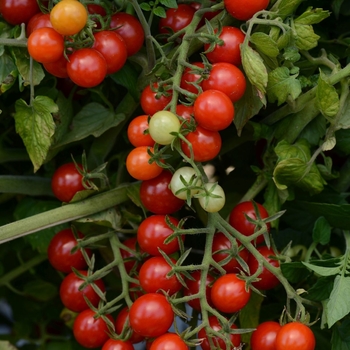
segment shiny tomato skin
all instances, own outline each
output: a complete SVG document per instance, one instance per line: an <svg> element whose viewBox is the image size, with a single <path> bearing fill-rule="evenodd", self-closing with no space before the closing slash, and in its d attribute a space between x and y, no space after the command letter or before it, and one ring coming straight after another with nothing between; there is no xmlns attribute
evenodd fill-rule
<svg viewBox="0 0 350 350"><path fill-rule="evenodd" d="M106 61L101 53L91 48L84 48L78 50L74 52L70 55L70 60L67 65L67 70L69 78L77 85L82 87L89 88L99 85L104 79L107 73L107 65Z"/></svg>
<svg viewBox="0 0 350 350"><path fill-rule="evenodd" d="M107 65L107 74L115 73L121 69L124 65L127 59L127 50L126 45L124 41L120 35L113 31L103 30L105 31L100 31L94 34L94 38L95 40L92 48L96 50L101 53L105 60Z"/></svg>
<svg viewBox="0 0 350 350"><path fill-rule="evenodd" d="M112 339L110 339L105 342L101 350L134 350L134 348L131 342L127 341L118 340Z"/></svg>
<svg viewBox="0 0 350 350"><path fill-rule="evenodd" d="M246 291L246 282L238 278L236 274L232 273L228 273L228 274L220 276L213 284L211 290L211 298L213 303L217 310L226 313L233 313L238 311L242 309L248 302L251 294L251 290Z"/></svg>
<svg viewBox="0 0 350 350"><path fill-rule="evenodd" d="M168 92L169 96L163 95L161 95L158 99L157 96L157 92L152 90L150 84L143 89L143 90L140 97L140 101L141 107L145 114L151 116L157 112L160 111L164 110L166 106L170 103L172 96L170 92ZM158 83L154 83L152 88L157 90L158 86Z"/></svg>
<svg viewBox="0 0 350 350"><path fill-rule="evenodd" d="M185 202L184 200L178 198L174 195L169 187L172 177L172 173L164 169L159 176L150 180L142 181L140 189L140 198L143 205L147 210L155 214L171 214L176 212L181 209Z"/></svg>
<svg viewBox="0 0 350 350"><path fill-rule="evenodd" d="M190 123L194 116L194 107L192 106L188 106L180 104L179 103L176 107L176 114L181 117L186 121ZM186 127L185 124L184 127Z"/></svg>
<svg viewBox="0 0 350 350"><path fill-rule="evenodd" d="M174 311L164 295L156 293L147 293L136 300L130 308L129 319L131 328L137 333L145 337L157 337L167 332L174 320Z"/></svg>
<svg viewBox="0 0 350 350"><path fill-rule="evenodd" d="M183 340L182 340L180 336L174 333L166 333L162 335L153 340L153 341L150 347L150 350L185 350L189 349L189 348Z"/></svg>
<svg viewBox="0 0 350 350"><path fill-rule="evenodd" d="M119 12L111 16L110 28L115 31L123 38L126 45L127 49L128 56L131 56L138 52L143 46L145 36L143 28L139 20L135 17L127 13L123 12Z"/></svg>
<svg viewBox="0 0 350 350"><path fill-rule="evenodd" d="M62 55L57 61L50 63L44 63L43 65L46 71L53 75L54 76L60 78L68 78L67 66L68 60Z"/></svg>
<svg viewBox="0 0 350 350"><path fill-rule="evenodd" d="M57 199L63 202L70 202L76 193L85 189L82 182L83 177L78 171L73 162L72 162L61 165L59 168L57 168L52 177L51 182L51 186L53 193ZM82 168L81 164L77 165Z"/></svg>
<svg viewBox="0 0 350 350"><path fill-rule="evenodd" d="M267 321L258 325L258 327L253 332L251 336L250 344L251 346L251 350L275 350L276 348L275 346L277 334L281 328L281 326L278 322L272 321Z"/></svg>
<svg viewBox="0 0 350 350"><path fill-rule="evenodd" d="M242 235L248 236L252 235L255 231L255 225L247 220L245 216L246 215L253 219L257 219L257 217L254 208L253 202L249 201L245 201L240 203L234 207L231 211L229 218L229 222L232 227L239 231ZM260 215L261 219L265 219L269 216L267 210L260 204L256 202ZM264 238L261 234L256 240L256 244L260 244L260 243L264 242ZM267 223L267 228L269 232L270 229L270 223Z"/></svg>
<svg viewBox="0 0 350 350"><path fill-rule="evenodd" d="M213 51L206 53L206 56L211 63L227 62L237 66L241 66L241 61L240 44L242 44L245 38L245 34L238 28L230 26L224 26L220 35L219 34L219 38L224 41L224 45L216 45ZM209 44L205 44L203 49L207 50L209 48Z"/></svg>
<svg viewBox="0 0 350 350"><path fill-rule="evenodd" d="M270 0L224 0L224 5L228 13L233 17L239 20L246 21L250 19L256 12L261 11L267 8L269 4Z"/></svg>
<svg viewBox="0 0 350 350"><path fill-rule="evenodd" d="M203 83L199 80L201 79L201 74L195 73L192 68L188 67L186 67L181 78L180 87L192 93L197 94L199 93L199 89L194 85L191 83L197 83L200 88L202 84ZM204 63L202 62L195 62L191 64L203 69L204 67Z"/></svg>
<svg viewBox="0 0 350 350"><path fill-rule="evenodd" d="M200 345L203 350L212 350L205 328L202 328L198 333L198 337L199 339L203 339L202 343ZM217 317L212 315L213 316L209 316L209 324L210 326L213 330L218 331L222 330L222 327ZM241 335L239 334L230 334L229 337L233 345L234 346L230 349L234 349L235 347L239 347L241 342ZM225 342L220 338L215 336L211 338L213 342L217 347L217 349L226 349L226 347ZM238 328L234 323L231 327L231 329L236 329ZM227 332L226 335L228 335Z"/></svg>
<svg viewBox="0 0 350 350"><path fill-rule="evenodd" d="M129 326L129 308L127 307L123 307L119 312L116 317L115 324L115 330L117 334L121 334L123 330L127 323L128 328ZM127 341L133 344L138 343L144 340L144 337L140 335L135 332L131 332L131 336Z"/></svg>
<svg viewBox="0 0 350 350"><path fill-rule="evenodd" d="M43 63L51 63L56 61L61 58L64 52L64 40L62 36L52 28L47 27L43 27L35 30L29 36L27 45L29 54L32 58L38 62Z"/></svg>
<svg viewBox="0 0 350 350"><path fill-rule="evenodd" d="M52 28L52 25L50 19L50 15L48 14L44 14L40 12L40 13L35 14L30 20L27 25L26 32L28 38L32 32L37 29L45 27L49 27Z"/></svg>
<svg viewBox="0 0 350 350"><path fill-rule="evenodd" d="M186 138L192 146L193 152L193 157L194 161L199 162L204 162L209 161L215 158L219 153L221 149L222 144L222 140L219 131L214 131L208 130L198 125L194 131L186 135ZM182 141L181 143L181 147L186 156L190 158L191 154L190 149L186 142Z"/></svg>
<svg viewBox="0 0 350 350"><path fill-rule="evenodd" d="M27 24L34 15L40 12L40 9L38 5L37 0L0 0L0 12L4 20L8 23L12 25L19 25L23 23Z"/></svg>
<svg viewBox="0 0 350 350"><path fill-rule="evenodd" d="M275 350L314 350L316 346L316 342L315 337L311 329L306 325L299 322L291 322L284 325L277 334L275 346Z"/></svg>
<svg viewBox="0 0 350 350"><path fill-rule="evenodd" d="M135 147L144 146L148 146L153 147L155 143L155 142L152 138L148 132L149 124L148 119L148 115L140 115L131 120L131 121L128 126L127 133L128 139L133 146Z"/></svg>
<svg viewBox="0 0 350 350"><path fill-rule="evenodd" d="M73 333L76 340L79 344L86 348L93 348L102 347L105 342L109 339L108 330L109 332L107 325L104 320L100 317L96 319L93 317L96 315L94 311L90 309L87 309L79 313L74 322L73 327ZM106 315L110 320L112 322L114 322L112 316Z"/></svg>
<svg viewBox="0 0 350 350"><path fill-rule="evenodd" d="M202 85L203 91L210 90L218 90L224 93L229 97L232 102L236 102L242 98L246 89L246 80L244 75L241 70L234 65L230 63L224 62L214 63L210 72L208 79L203 80Z"/></svg>
<svg viewBox="0 0 350 350"><path fill-rule="evenodd" d="M97 307L100 300L99 296L94 290L91 285L88 285L81 290L79 290L80 286L84 283L84 280L80 279L73 271L62 280L59 291L61 300L64 306L70 310L76 312L81 312L89 308L89 306L86 302L84 296L89 300L94 307ZM103 280L99 279L94 281L94 283L104 294L105 290L105 286ZM83 270L78 270L82 275L86 276L88 275L87 271Z"/></svg>

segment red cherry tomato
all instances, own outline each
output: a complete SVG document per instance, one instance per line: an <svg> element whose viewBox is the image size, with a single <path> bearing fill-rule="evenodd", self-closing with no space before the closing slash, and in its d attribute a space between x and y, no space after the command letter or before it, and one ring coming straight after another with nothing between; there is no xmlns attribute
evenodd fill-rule
<svg viewBox="0 0 350 350"><path fill-rule="evenodd" d="M134 147L144 146L148 146L153 147L155 143L155 142L152 138L148 132L149 125L148 120L148 115L140 115L131 120L127 130L127 135L130 142Z"/></svg>
<svg viewBox="0 0 350 350"><path fill-rule="evenodd" d="M277 334L281 328L281 325L277 322L271 321L267 321L258 325L257 329L252 333L250 342L251 350L276 350L276 340Z"/></svg>
<svg viewBox="0 0 350 350"><path fill-rule="evenodd" d="M224 0L224 5L228 13L233 17L239 20L245 21L251 18L257 12L266 9L269 4L269 0Z"/></svg>
<svg viewBox="0 0 350 350"><path fill-rule="evenodd" d="M140 198L143 205L147 210L155 214L171 214L181 209L185 202L184 200L178 198L174 195L169 187L172 177L172 173L164 169L161 174L154 178L150 180L142 181L140 189Z"/></svg>
<svg viewBox="0 0 350 350"><path fill-rule="evenodd" d="M96 4L86 4L88 12L90 15L89 17L95 22L96 28L97 29L101 29L101 25L100 20L98 16L99 15L103 17L107 15L106 11L103 6Z"/></svg>
<svg viewBox="0 0 350 350"><path fill-rule="evenodd" d="M50 63L44 63L43 65L46 71L53 75L54 76L60 78L68 78L67 66L68 60L62 55L57 61Z"/></svg>
<svg viewBox="0 0 350 350"><path fill-rule="evenodd" d="M307 326L299 322L292 322L284 325L277 334L275 346L275 350L314 350L316 345L315 337L311 329Z"/></svg>
<svg viewBox="0 0 350 350"><path fill-rule="evenodd" d="M238 311L242 309L248 302L250 298L251 293L250 289L246 290L246 286L245 281L238 278L236 274L232 273L227 274L219 277L213 284L211 290L211 298L214 305L219 311L226 313L233 313Z"/></svg>
<svg viewBox="0 0 350 350"><path fill-rule="evenodd" d="M48 14L44 14L40 12L41 13L36 13L29 21L27 25L26 30L27 37L29 37L31 33L37 29L45 27L49 27L52 28L52 25L50 19L50 15Z"/></svg>
<svg viewBox="0 0 350 350"><path fill-rule="evenodd" d="M15 25L19 25L23 23L27 24L29 21L35 14L40 12L40 9L38 5L37 0L0 0L0 12L4 20L10 24Z"/></svg>
<svg viewBox="0 0 350 350"><path fill-rule="evenodd" d="M72 273L72 267L79 270L84 269L88 266L87 265L82 253L81 250L77 250L73 253L71 252L73 248L77 245L77 241L71 229L64 229L55 234L55 235L51 240L48 247L48 259L51 265L57 270L66 273ZM92 254L90 249L85 248L85 251L90 258ZM81 232L77 232L78 238L84 238Z"/></svg>
<svg viewBox="0 0 350 350"><path fill-rule="evenodd" d="M180 87L183 89L195 94L198 94L199 92L198 88L192 83L197 83L198 86L201 87L202 83L200 80L202 74L194 73L192 68L186 67L181 78ZM201 62L194 62L192 64L200 68L204 68L204 64Z"/></svg>
<svg viewBox="0 0 350 350"><path fill-rule="evenodd" d="M181 117L185 120L189 122L193 119L194 115L194 110L193 106L187 106L180 104L176 106L176 114Z"/></svg>
<svg viewBox="0 0 350 350"><path fill-rule="evenodd" d="M123 307L119 312L116 318L115 325L115 330L117 334L121 334L125 326L129 327L129 308L127 307ZM140 335L135 332L131 332L130 339L129 337L128 342L133 343L131 344L138 343L144 340L144 337Z"/></svg>
<svg viewBox="0 0 350 350"><path fill-rule="evenodd" d="M71 163L67 163L61 166L55 171L51 180L51 187L54 194L56 198L63 202L70 202L76 193L85 189L82 182L83 176L79 172L75 166L75 165L72 161ZM81 164L77 165L82 169Z"/></svg>
<svg viewBox="0 0 350 350"><path fill-rule="evenodd" d="M170 304L164 295L156 293L148 293L138 298L131 306L129 315L130 325L135 332L145 337L157 337L167 332L174 320L174 313Z"/></svg>
<svg viewBox="0 0 350 350"><path fill-rule="evenodd" d="M131 342L127 341L117 340L114 339L110 339L103 345L102 350L134 350L134 348Z"/></svg>
<svg viewBox="0 0 350 350"><path fill-rule="evenodd" d="M164 110L166 106L170 103L172 96L170 91L167 92L170 96L162 95L158 98L157 96L157 92L152 90L150 85L148 85L142 92L140 97L140 101L141 107L145 114L152 116L154 114L159 111ZM153 84L153 89L157 90L158 86L158 82Z"/></svg>
<svg viewBox="0 0 350 350"><path fill-rule="evenodd" d="M153 340L153 341L150 347L150 350L185 350L189 349L189 348L186 344L181 338L180 336L174 333L166 333L162 335Z"/></svg>

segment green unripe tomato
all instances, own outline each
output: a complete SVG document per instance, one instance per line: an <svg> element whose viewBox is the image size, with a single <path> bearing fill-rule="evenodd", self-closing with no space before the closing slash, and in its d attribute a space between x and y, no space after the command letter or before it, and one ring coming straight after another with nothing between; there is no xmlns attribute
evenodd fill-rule
<svg viewBox="0 0 350 350"><path fill-rule="evenodd" d="M150 118L149 125L149 133L153 140L157 143L161 145L168 145L173 141L176 136L172 135L171 133L175 132L175 133L179 132L181 124L177 116L173 113L169 111L158 111Z"/></svg>
<svg viewBox="0 0 350 350"><path fill-rule="evenodd" d="M211 213L217 212L221 210L224 206L225 204L225 195L224 191L221 186L216 183L206 183L204 186L204 191L203 189L200 193L199 191L198 197L199 203L204 210ZM206 194L202 197L201 194Z"/></svg>
<svg viewBox="0 0 350 350"><path fill-rule="evenodd" d="M195 171L192 167L182 167L175 171L172 177L170 184L170 188L174 195L179 198L185 200L187 199L188 192L191 198L200 190L195 188L191 190L191 187L196 187L201 186L202 182L198 177Z"/></svg>

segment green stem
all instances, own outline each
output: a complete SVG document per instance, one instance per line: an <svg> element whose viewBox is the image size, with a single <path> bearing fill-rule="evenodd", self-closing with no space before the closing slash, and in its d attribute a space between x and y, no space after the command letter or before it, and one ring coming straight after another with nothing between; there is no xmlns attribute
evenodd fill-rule
<svg viewBox="0 0 350 350"><path fill-rule="evenodd" d="M10 193L27 195L34 196L53 196L51 188L51 179L35 176L20 176L4 175L0 175L0 193Z"/></svg>

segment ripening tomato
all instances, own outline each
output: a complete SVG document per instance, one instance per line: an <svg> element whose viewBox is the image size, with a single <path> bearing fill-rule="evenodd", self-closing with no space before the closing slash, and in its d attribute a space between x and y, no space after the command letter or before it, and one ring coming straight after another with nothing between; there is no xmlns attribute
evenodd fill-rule
<svg viewBox="0 0 350 350"><path fill-rule="evenodd" d="M241 70L231 63L223 62L213 64L209 74L209 77L202 82L203 91L210 90L218 90L224 93L229 97L232 102L236 102L243 97L246 87L246 80L244 75Z"/></svg>
<svg viewBox="0 0 350 350"><path fill-rule="evenodd" d="M250 344L251 346L251 350L276 350L276 340L277 334L281 328L281 326L278 322L272 321L267 321L258 325L258 327L253 332L251 336Z"/></svg>
<svg viewBox="0 0 350 350"><path fill-rule="evenodd" d="M133 149L128 155L126 159L126 167L129 174L134 178L138 180L149 180L154 178L158 176L163 170L163 168L159 166L156 162L149 163L151 157L149 152L154 153L154 148L145 146L141 146Z"/></svg>
<svg viewBox="0 0 350 350"><path fill-rule="evenodd" d="M135 147L144 146L148 146L153 147L155 143L155 142L150 135L148 131L149 125L148 119L148 115L140 115L131 120L131 121L128 126L127 133L128 138L131 144Z"/></svg>
<svg viewBox="0 0 350 350"><path fill-rule="evenodd" d="M172 97L171 91L166 91L166 93L159 96L157 96L158 83L153 83L152 87L149 85L144 88L142 92L140 97L140 101L141 107L145 114L152 116L159 111L163 111L170 102ZM155 90L156 91L152 91L152 89Z"/></svg>
<svg viewBox="0 0 350 350"><path fill-rule="evenodd" d="M238 28L230 26L223 26L221 34L220 32L219 38L225 43L222 45L215 45L214 50L205 54L209 61L212 63L226 62L238 66L241 64L241 60L240 45L244 42L245 34ZM203 49L207 50L209 48L209 44L205 44Z"/></svg>
<svg viewBox="0 0 350 350"><path fill-rule="evenodd" d="M123 331L124 327L126 327L130 328L129 321L129 308L126 306L119 311L116 318L115 325L115 330L117 334L121 334ZM131 331L131 334L128 340L131 344L138 343L144 340L144 337L140 335L135 332Z"/></svg>
<svg viewBox="0 0 350 350"><path fill-rule="evenodd" d="M77 85L82 87L89 88L99 85L104 79L107 73L107 65L106 61L101 53L94 49L90 48L83 48L73 52L70 56L70 60L67 64L67 70L69 78ZM63 0L66 1L75 1L73 0Z"/></svg>
<svg viewBox="0 0 350 350"><path fill-rule="evenodd" d="M206 211L212 213L220 211L224 207L226 200L225 193L222 187L216 183L207 183L203 185L203 190L198 191L198 200L201 207Z"/></svg>
<svg viewBox="0 0 350 350"><path fill-rule="evenodd" d="M189 349L189 348L179 335L174 333L166 333L162 335L153 340L153 341L150 347L150 350L185 350Z"/></svg>
<svg viewBox="0 0 350 350"><path fill-rule="evenodd" d="M0 0L0 12L4 20L8 23L12 25L19 25L23 23L27 24L34 15L40 12L40 9L38 5L37 0Z"/></svg>
<svg viewBox="0 0 350 350"><path fill-rule="evenodd" d="M30 35L27 43L28 51L31 57L38 62L43 63L51 63L56 61L60 59L64 52L64 40L62 36L56 31L52 28L47 27L43 27L35 30Z"/></svg>
<svg viewBox="0 0 350 350"><path fill-rule="evenodd" d="M173 113L169 111L159 111L153 114L149 122L149 132L153 140L157 143L161 145L166 145L171 144L176 137L179 132L181 125L180 121L177 116Z"/></svg>
<svg viewBox="0 0 350 350"><path fill-rule="evenodd" d="M250 19L256 12L264 10L269 6L269 0L224 0L224 5L228 13L233 17L239 20L246 21Z"/></svg>
<svg viewBox="0 0 350 350"><path fill-rule="evenodd" d="M44 63L43 65L46 71L53 75L54 76L60 78L68 78L67 65L68 61L64 55L62 55L57 61L50 63Z"/></svg>
<svg viewBox="0 0 350 350"><path fill-rule="evenodd" d="M277 334L275 346L275 350L314 350L316 345L315 337L311 329L306 325L299 322L291 322L284 325Z"/></svg>
<svg viewBox="0 0 350 350"><path fill-rule="evenodd" d="M134 348L131 342L127 341L118 340L114 339L109 339L103 346L101 350L134 350Z"/></svg>
<svg viewBox="0 0 350 350"><path fill-rule="evenodd" d="M49 27L52 28L52 25L50 20L50 16L49 14L45 14L40 12L40 13L35 14L29 21L26 28L26 34L28 38L32 32L37 29L45 27Z"/></svg>
<svg viewBox="0 0 350 350"><path fill-rule="evenodd" d="M50 18L53 28L59 33L65 36L68 36L76 34L82 30L85 26L87 22L88 18L88 12L85 6L81 2L72 0L65 0L57 3L52 9L50 13Z"/></svg>
<svg viewBox="0 0 350 350"><path fill-rule="evenodd" d="M242 309L248 302L250 298L251 293L250 289L246 290L246 282L238 278L236 274L232 273L227 274L219 277L213 284L211 290L211 296L212 302L216 308L218 310L225 313L233 313L238 311Z"/></svg>
<svg viewBox="0 0 350 350"><path fill-rule="evenodd" d="M180 87L183 89L195 94L197 94L200 92L198 88L193 84L196 83L200 88L202 84L202 79L201 81L202 75L199 73L195 72L192 68L188 67L186 67L181 78ZM196 66L200 69L204 69L204 63L202 62L195 62L191 64L195 66Z"/></svg>

